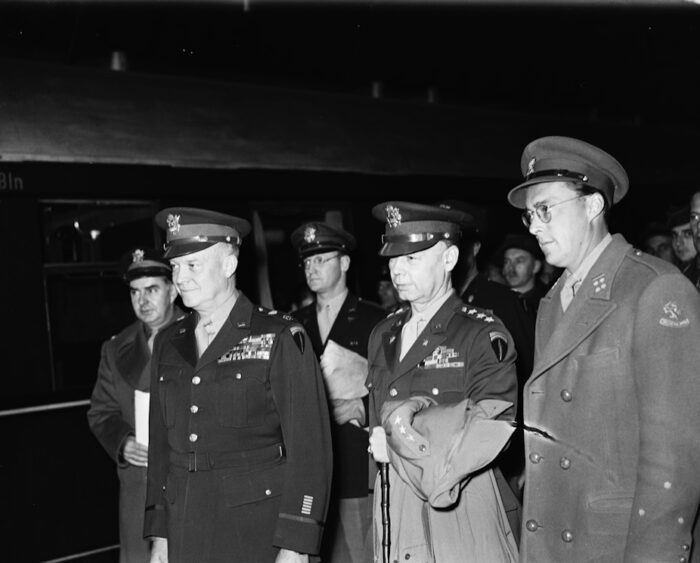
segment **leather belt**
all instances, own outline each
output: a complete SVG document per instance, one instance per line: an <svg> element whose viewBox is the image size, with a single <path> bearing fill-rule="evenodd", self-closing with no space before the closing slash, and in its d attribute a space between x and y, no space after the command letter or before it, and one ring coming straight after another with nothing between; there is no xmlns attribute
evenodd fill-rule
<svg viewBox="0 0 700 563"><path fill-rule="evenodd" d="M236 467L257 464L285 457L286 453L283 444L279 443L259 449L234 452L175 452L171 451L169 455L170 463L178 467L186 468L189 472L206 471L215 469Z"/></svg>

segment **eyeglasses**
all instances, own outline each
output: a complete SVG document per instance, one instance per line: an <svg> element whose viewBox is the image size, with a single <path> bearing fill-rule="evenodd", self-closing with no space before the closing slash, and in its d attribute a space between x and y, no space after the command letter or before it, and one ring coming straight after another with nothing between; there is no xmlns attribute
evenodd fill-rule
<svg viewBox="0 0 700 563"><path fill-rule="evenodd" d="M535 214L542 223L549 223L552 217L551 213L551 209L555 207L587 196L588 194L584 195L581 195L559 202L550 205L546 204L536 204L534 210L535 211L527 210L522 213L521 218L524 225L529 228L532 223Z"/></svg>
<svg viewBox="0 0 700 563"><path fill-rule="evenodd" d="M325 258L320 255L317 255L307 258L302 261L301 266L305 271L309 270L313 267L320 267L327 262L336 258L339 258L340 254L336 254Z"/></svg>

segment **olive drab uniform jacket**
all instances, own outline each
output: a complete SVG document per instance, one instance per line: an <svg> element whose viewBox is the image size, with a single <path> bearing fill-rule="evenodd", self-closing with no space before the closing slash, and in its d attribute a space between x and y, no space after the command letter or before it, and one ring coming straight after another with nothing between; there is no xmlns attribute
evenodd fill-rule
<svg viewBox="0 0 700 563"><path fill-rule="evenodd" d="M170 563L241 561L259 562L274 561L279 548L310 554L318 553L328 504L332 470L329 416L321 372L303 328L286 315L255 306L241 293L228 319L199 360L194 330L198 319L194 313L156 337L152 362L150 438L145 536L167 537Z"/></svg>
<svg viewBox="0 0 700 563"><path fill-rule="evenodd" d="M516 353L511 335L498 318L479 308L467 305L453 293L428 323L406 355L400 360L402 326L410 317L410 307L404 306L378 324L373 331L369 343L369 372L367 386L370 390L370 427L381 425L381 407L387 401L398 401L420 396L432 397L439 405L457 403L469 398L475 403L485 399L498 399L515 405L517 398L517 382L515 364ZM519 506L508 484L500 475L499 488L501 495L514 502L517 509L507 514L513 533L519 525ZM501 413L500 419L514 420L515 406Z"/></svg>
<svg viewBox="0 0 700 563"><path fill-rule="evenodd" d="M632 248L621 235L615 235L586 276L566 312L561 311L560 294L564 279L560 279L541 301L537 321L535 366L524 392L526 470L521 541L521 561L531 563L549 561L590 561L616 563L673 561L690 561L692 545L691 531L700 499L700 410L697 403L700 396L700 295L676 267Z"/></svg>

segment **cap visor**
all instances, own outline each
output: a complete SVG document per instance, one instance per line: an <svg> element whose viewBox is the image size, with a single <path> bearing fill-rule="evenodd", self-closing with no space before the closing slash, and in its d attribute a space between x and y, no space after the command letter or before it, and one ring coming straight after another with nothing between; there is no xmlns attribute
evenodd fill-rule
<svg viewBox="0 0 700 563"><path fill-rule="evenodd" d="M441 239L436 239L438 240L425 241L417 243L409 243L399 242L395 243L389 242L384 244L379 251L379 256L392 257L411 254L427 249L437 244Z"/></svg>
<svg viewBox="0 0 700 563"><path fill-rule="evenodd" d="M177 243L171 244L165 252L163 256L168 259L183 256L203 250L212 246L218 242L216 241L210 241L208 242L202 242L178 244Z"/></svg>

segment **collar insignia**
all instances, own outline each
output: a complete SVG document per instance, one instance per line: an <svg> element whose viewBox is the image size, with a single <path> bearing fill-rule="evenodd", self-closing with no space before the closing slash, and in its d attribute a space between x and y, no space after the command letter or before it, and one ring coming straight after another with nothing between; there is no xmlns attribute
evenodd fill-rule
<svg viewBox="0 0 700 563"><path fill-rule="evenodd" d="M304 240L306 243L310 243L314 241L316 238L316 228L312 226L308 226L305 228L304 235Z"/></svg>
<svg viewBox="0 0 700 563"><path fill-rule="evenodd" d="M142 262L144 258L144 251L141 249L137 249L133 251L132 256L132 263L135 263Z"/></svg>
<svg viewBox="0 0 700 563"><path fill-rule="evenodd" d="M536 158L532 157L528 164L527 174L528 176L534 173L535 172L535 168Z"/></svg>
<svg viewBox="0 0 700 563"><path fill-rule="evenodd" d="M386 214L387 222L391 228L395 228L401 224L402 217L398 208L390 205L387 205L385 209Z"/></svg>
<svg viewBox="0 0 700 563"><path fill-rule="evenodd" d="M177 234L180 229L180 215L168 214L166 221L168 229L171 234Z"/></svg>

